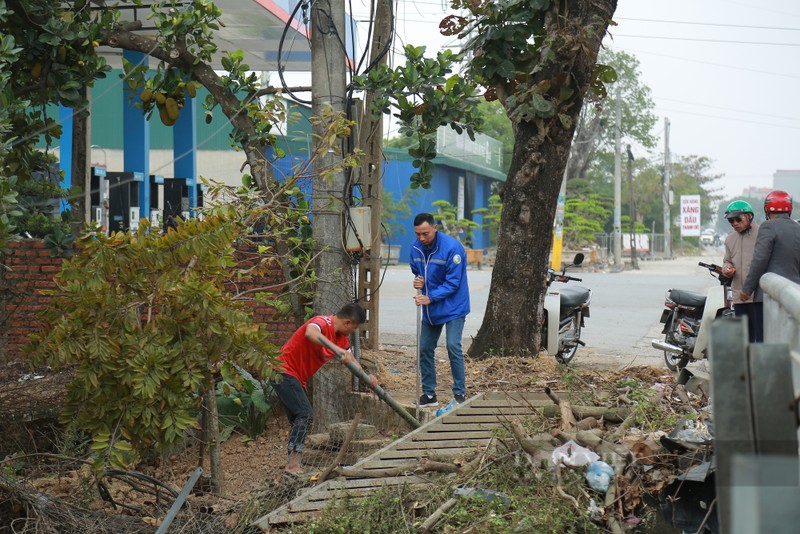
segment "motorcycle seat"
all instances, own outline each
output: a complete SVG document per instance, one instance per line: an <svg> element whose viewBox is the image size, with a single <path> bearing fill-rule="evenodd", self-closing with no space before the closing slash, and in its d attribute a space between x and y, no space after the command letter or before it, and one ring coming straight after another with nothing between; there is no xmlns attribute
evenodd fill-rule
<svg viewBox="0 0 800 534"><path fill-rule="evenodd" d="M674 302L679 305L695 307L703 307L706 301L706 296L700 293L685 290L675 289L670 290L669 298Z"/></svg>
<svg viewBox="0 0 800 534"><path fill-rule="evenodd" d="M563 287L559 288L560 300L560 304L562 308L578 306L587 301L590 295L591 291L587 288L571 285L566 285Z"/></svg>

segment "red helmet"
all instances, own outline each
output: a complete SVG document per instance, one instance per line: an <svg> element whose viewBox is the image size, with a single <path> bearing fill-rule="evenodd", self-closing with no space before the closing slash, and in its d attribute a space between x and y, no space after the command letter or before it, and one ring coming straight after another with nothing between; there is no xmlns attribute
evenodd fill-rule
<svg viewBox="0 0 800 534"><path fill-rule="evenodd" d="M792 197L784 191L777 190L769 193L765 198L764 205L765 214L774 213L784 213L791 214L792 210Z"/></svg>

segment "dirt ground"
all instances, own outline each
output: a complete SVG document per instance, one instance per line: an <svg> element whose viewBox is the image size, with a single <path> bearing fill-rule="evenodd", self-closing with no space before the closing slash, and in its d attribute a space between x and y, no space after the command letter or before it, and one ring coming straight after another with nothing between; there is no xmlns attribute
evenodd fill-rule
<svg viewBox="0 0 800 534"><path fill-rule="evenodd" d="M289 428L284 415L278 414L270 418L266 431L253 441L235 433L222 446L221 459L225 482L225 496L221 498L203 495L189 497L190 507L215 510L231 528L239 519L243 503L254 497L266 497L276 504L290 500L297 490L296 482L288 481L282 472L286 459L285 449ZM57 431L46 432L25 419L41 418L40 425L52 425L59 405L71 376L70 371L58 373L46 370L32 374L24 365L14 364L0 368L0 423L7 428L15 427L19 433L5 433L5 438L0 440L0 469L5 456L23 449L29 452L59 452L62 441ZM492 358L478 361L466 360L468 395L495 390L540 389L547 386L558 390L561 371L552 358L541 356L537 358ZM367 367L374 366L382 386L400 403L409 404L416 396L415 347L386 347L378 351L364 351L362 357ZM163 458L157 465L138 466L138 470L179 491L199 462L197 449L193 447ZM635 376L650 383L671 381L666 369L639 367L620 372L605 370L602 361L592 364L587 350L580 354L579 371L588 385L593 378L608 380L618 376ZM59 477L50 473L23 481L27 486L46 494L62 497L74 496L86 479L74 468L61 468ZM449 402L452 382L446 351L442 346L436 352L440 406ZM94 490L95 497L87 503L90 509L112 511L112 505L99 499ZM121 492L115 498L137 502L148 497ZM4 497L0 490L0 505Z"/></svg>

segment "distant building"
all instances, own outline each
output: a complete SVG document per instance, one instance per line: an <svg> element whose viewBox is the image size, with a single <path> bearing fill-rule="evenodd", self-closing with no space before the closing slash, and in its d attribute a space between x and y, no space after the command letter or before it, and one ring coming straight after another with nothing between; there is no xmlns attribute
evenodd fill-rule
<svg viewBox="0 0 800 534"><path fill-rule="evenodd" d="M796 202L800 199L800 170L777 170L773 175L773 189L782 190L790 194Z"/></svg>

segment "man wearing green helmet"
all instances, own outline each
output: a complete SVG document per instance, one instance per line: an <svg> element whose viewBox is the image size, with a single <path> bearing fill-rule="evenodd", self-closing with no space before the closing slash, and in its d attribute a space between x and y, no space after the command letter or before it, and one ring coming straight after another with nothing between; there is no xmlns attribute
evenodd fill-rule
<svg viewBox="0 0 800 534"><path fill-rule="evenodd" d="M735 231L728 234L725 241L725 251L722 274L732 278L731 284L733 295L735 316L747 316L750 342L761 342L763 338L762 308L760 303L754 303L752 297L744 299L741 291L752 262L758 231L758 225L753 221L754 213L752 208L748 202L741 200L737 200L729 203L724 215Z"/></svg>

